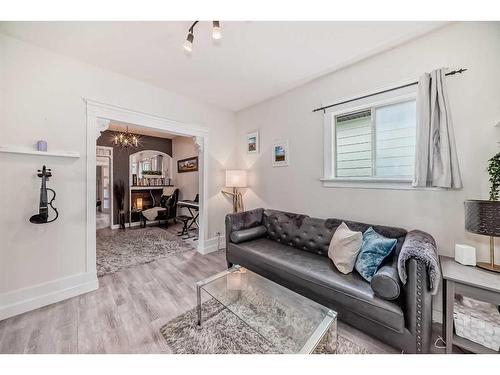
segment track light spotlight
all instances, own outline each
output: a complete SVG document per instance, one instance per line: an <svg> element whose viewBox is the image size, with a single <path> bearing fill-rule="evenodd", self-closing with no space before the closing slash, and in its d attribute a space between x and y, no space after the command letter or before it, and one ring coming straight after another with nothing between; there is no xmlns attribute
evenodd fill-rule
<svg viewBox="0 0 500 375"><path fill-rule="evenodd" d="M188 52L192 52L194 36L193 32L190 30L187 36L187 38L183 45L183 48Z"/></svg>
<svg viewBox="0 0 500 375"><path fill-rule="evenodd" d="M213 25L212 36L213 39L218 40L222 38L221 32L220 23L219 21L213 21Z"/></svg>

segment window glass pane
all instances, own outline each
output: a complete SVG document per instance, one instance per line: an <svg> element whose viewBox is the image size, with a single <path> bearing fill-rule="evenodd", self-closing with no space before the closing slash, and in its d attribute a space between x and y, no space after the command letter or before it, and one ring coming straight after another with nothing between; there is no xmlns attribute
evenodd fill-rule
<svg viewBox="0 0 500 375"><path fill-rule="evenodd" d="M409 101L400 103L376 108L375 113L376 133L375 137L376 141L376 146L375 177L402 178L411 178L414 173L415 141L416 137L415 129L416 123L416 101Z"/></svg>
<svg viewBox="0 0 500 375"><path fill-rule="evenodd" d="M372 176L372 143L371 114L371 110L367 110L336 117L335 135L336 143L336 177L366 177Z"/></svg>

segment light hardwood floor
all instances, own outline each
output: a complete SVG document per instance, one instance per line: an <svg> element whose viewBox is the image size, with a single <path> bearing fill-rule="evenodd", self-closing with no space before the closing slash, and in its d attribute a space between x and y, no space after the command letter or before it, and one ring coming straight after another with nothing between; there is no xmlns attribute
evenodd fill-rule
<svg viewBox="0 0 500 375"><path fill-rule="evenodd" d="M99 290L7 319L0 322L0 353L171 353L159 331L160 327L178 315L194 307L196 303L194 282L226 268L224 249L204 256L193 250L149 263L104 276L99 279ZM397 351L351 327L339 322L339 333L375 353L397 353Z"/></svg>

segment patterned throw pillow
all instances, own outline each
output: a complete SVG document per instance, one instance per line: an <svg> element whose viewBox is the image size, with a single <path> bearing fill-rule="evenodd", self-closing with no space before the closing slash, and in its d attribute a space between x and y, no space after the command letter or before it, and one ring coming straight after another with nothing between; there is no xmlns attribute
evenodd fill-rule
<svg viewBox="0 0 500 375"><path fill-rule="evenodd" d="M351 231L343 221L335 232L330 243L328 253L329 258L332 260L338 270L343 274L347 274L353 271L355 262L362 245L363 237L362 233L360 232Z"/></svg>
<svg viewBox="0 0 500 375"><path fill-rule="evenodd" d="M366 281L370 282L380 266L387 257L391 254L395 247L397 240L384 237L376 232L371 226L370 228L365 231L363 235L363 243L355 264L355 268L358 272Z"/></svg>

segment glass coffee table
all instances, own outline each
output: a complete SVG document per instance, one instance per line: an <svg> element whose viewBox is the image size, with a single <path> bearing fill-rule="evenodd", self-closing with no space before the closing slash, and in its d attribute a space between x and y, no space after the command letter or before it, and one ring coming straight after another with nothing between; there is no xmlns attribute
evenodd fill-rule
<svg viewBox="0 0 500 375"><path fill-rule="evenodd" d="M312 353L317 349L327 353L335 353L337 345L337 313L332 310L242 267L236 265L229 269L200 281L196 283L197 293L197 309L198 325L201 329L203 322L201 292L205 292L212 297L257 333L279 352L284 353Z"/></svg>

